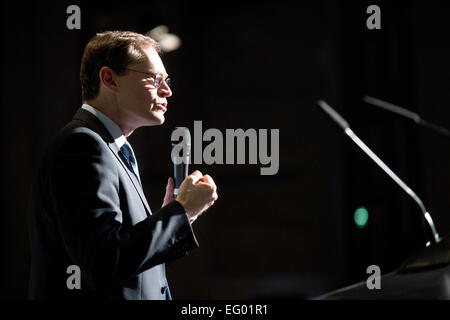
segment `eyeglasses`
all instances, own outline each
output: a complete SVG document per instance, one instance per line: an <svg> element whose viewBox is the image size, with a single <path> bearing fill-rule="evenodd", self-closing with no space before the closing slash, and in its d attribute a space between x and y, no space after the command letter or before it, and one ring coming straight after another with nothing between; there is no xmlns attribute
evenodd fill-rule
<svg viewBox="0 0 450 320"><path fill-rule="evenodd" d="M163 79L165 78L162 75L156 74L149 72L144 72L128 68L125 68L125 70L127 70L136 72L148 75L153 81L153 86L156 88L160 88L163 82L165 82L167 86L169 86L170 88L171 80L170 78Z"/></svg>

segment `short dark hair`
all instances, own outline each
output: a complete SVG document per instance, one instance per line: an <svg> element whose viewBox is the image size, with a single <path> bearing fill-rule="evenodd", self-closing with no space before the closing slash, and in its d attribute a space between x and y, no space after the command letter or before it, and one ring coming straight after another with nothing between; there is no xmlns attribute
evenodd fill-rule
<svg viewBox="0 0 450 320"><path fill-rule="evenodd" d="M160 48L158 43L153 39L145 35L128 31L109 31L96 34L89 42L86 46L83 54L80 71L80 77L83 101L95 99L98 95L100 85L99 72L102 67L107 66L119 74L123 73L128 65L141 60L145 57L141 47L146 46L151 46L160 54Z"/></svg>

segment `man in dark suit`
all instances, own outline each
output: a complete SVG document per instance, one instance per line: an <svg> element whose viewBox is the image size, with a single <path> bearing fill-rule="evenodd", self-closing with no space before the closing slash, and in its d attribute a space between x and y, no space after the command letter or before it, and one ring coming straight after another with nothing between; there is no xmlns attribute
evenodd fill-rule
<svg viewBox="0 0 450 320"><path fill-rule="evenodd" d="M217 198L216 186L212 178L197 171L187 177L180 187L177 198L173 200L173 179L169 179L162 208L156 212L151 212L142 189L137 163L132 149L126 138L138 127L163 124L168 99L172 93L168 83L167 74L159 55L158 45L153 39L136 33L115 31L98 34L87 44L83 56L80 74L84 104L75 115L72 121L63 128L44 156L32 187L30 211L31 261L29 298L34 299L171 299L165 273L165 264L184 256L188 251L198 246L191 224L199 215L212 205ZM69 286L69 270L76 270L80 271L80 287Z"/></svg>

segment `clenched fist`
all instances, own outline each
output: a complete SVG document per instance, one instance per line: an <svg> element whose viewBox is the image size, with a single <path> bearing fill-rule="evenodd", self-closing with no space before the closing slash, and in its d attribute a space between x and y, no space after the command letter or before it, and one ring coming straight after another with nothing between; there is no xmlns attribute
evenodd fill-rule
<svg viewBox="0 0 450 320"><path fill-rule="evenodd" d="M212 178L208 175L202 175L201 171L196 170L184 180L180 186L176 200L183 206L188 216L191 223L201 214L207 209L214 204L218 197L217 192L217 188Z"/></svg>

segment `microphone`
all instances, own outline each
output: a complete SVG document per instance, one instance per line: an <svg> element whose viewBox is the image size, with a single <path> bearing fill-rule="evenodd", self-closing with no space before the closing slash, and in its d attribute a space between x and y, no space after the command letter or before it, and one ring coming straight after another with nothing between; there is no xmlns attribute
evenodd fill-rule
<svg viewBox="0 0 450 320"><path fill-rule="evenodd" d="M171 158L173 165L174 171L173 175L174 181L174 199L176 199L180 185L188 175L188 171L190 159L191 145L191 137L189 129L185 127L178 127L172 132L171 139L172 145ZM182 155L179 153L182 152Z"/></svg>
<svg viewBox="0 0 450 320"><path fill-rule="evenodd" d="M438 133L447 137L450 137L450 131L442 127L424 120L416 113L406 109L398 106L376 98L369 96L364 96L363 101L369 104L389 111L395 113L404 117L413 120L417 124L432 130Z"/></svg>
<svg viewBox="0 0 450 320"><path fill-rule="evenodd" d="M352 131L348 122L323 100L319 100L317 103L322 110L326 113L343 129L345 134L350 137L353 142L360 148L392 179L418 204L422 212L424 218L431 232L432 236L431 241L427 242L426 247L428 247L431 243L438 244L441 240L441 239L437 231L431 216L427 211L423 203L413 190L406 185L373 151Z"/></svg>

